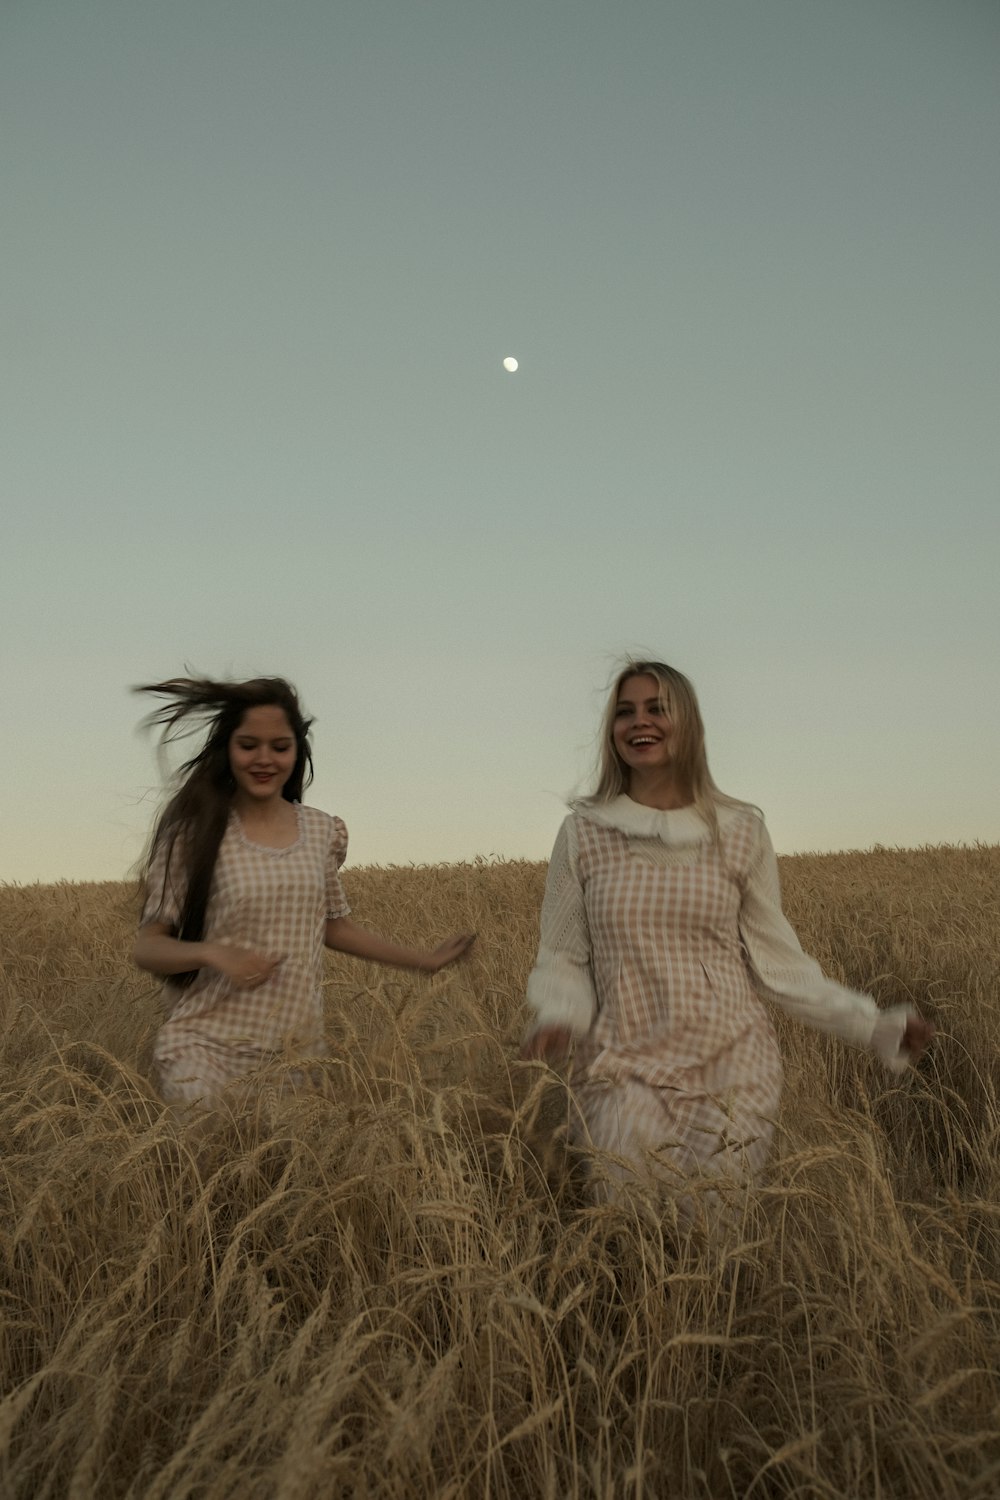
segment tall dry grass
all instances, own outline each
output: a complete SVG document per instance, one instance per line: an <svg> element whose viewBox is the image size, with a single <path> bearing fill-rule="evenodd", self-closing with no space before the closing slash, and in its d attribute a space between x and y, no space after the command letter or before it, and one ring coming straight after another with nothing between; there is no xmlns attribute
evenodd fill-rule
<svg viewBox="0 0 1000 1500"><path fill-rule="evenodd" d="M868 1059L780 1021L788 1084L772 1181L730 1203L731 1221L713 1244L675 1236L671 1209L636 1191L619 1205L593 1207L563 1141L566 1095L554 1073L513 1062L545 870L522 862L352 872L349 891L359 918L405 939L475 926L480 942L469 966L425 981L331 961L326 995L332 1050L313 1093L291 1093L277 1076L210 1128L178 1124L152 1097L142 1067L158 1014L155 988L127 962L134 912L125 886L0 887L3 1053L0 1141L4 1157L0 1491L5 1497L296 1500L330 1496L651 1497L989 1497L1000 1493L998 1050L1000 848L797 857L783 862L787 909L805 944L831 971L888 1003L908 997L939 1024L939 1039L918 1072L896 1080Z"/></svg>

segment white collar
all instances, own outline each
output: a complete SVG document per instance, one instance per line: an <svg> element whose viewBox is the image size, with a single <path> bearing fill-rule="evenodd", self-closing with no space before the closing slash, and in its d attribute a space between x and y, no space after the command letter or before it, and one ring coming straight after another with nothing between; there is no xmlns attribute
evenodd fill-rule
<svg viewBox="0 0 1000 1500"><path fill-rule="evenodd" d="M595 804L585 800L574 801L570 804L574 813L598 825L612 828L633 837L659 838L664 844L671 846L691 845L703 842L711 836L709 826L693 806L668 810L655 809L633 801L628 795L622 794L608 802ZM740 809L723 804L717 808L720 825L725 826L739 814Z"/></svg>

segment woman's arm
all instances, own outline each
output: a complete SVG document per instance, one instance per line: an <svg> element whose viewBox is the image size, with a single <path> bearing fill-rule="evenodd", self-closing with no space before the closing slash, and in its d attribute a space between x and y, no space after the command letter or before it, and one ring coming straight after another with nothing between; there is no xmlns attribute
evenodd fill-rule
<svg viewBox="0 0 1000 1500"><path fill-rule="evenodd" d="M347 915L326 920L324 944L330 949L369 961L391 966L433 973L465 956L475 942L475 934L460 934L447 939L432 950L428 950L396 944L357 924Z"/></svg>
<svg viewBox="0 0 1000 1500"><path fill-rule="evenodd" d="M139 968L164 977L204 968L212 968L223 974L238 988L255 988L267 980L283 958L232 944L207 942L192 942L175 938L171 924L154 921L145 924L139 929L133 949L133 960Z"/></svg>
<svg viewBox="0 0 1000 1500"><path fill-rule="evenodd" d="M792 1016L810 1026L858 1046L871 1048L893 1071L900 1071L918 1058L935 1032L931 1024L922 1020L907 1004L881 1010L870 996L851 989L825 976L816 960L806 955L782 910L777 862L769 835L761 821L757 853L744 891L740 914L740 933L757 990Z"/></svg>
<svg viewBox="0 0 1000 1500"><path fill-rule="evenodd" d="M558 832L548 870L540 920L541 938L538 954L527 984L526 1001L533 1014L519 1054L524 1060L541 1059L554 1063L566 1055L573 1040L586 1035L592 1023L597 1005L590 965L590 939L582 887L579 876L575 819L570 815Z"/></svg>

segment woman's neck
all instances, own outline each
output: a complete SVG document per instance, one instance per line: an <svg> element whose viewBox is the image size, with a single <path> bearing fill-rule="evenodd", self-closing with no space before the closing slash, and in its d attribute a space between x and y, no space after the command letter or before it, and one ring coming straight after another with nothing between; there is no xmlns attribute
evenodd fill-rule
<svg viewBox="0 0 1000 1500"><path fill-rule="evenodd" d="M680 785L671 773L653 772L644 774L640 771L633 770L630 776L627 794L632 801L655 810L678 810L691 806L695 800L689 787Z"/></svg>
<svg viewBox="0 0 1000 1500"><path fill-rule="evenodd" d="M244 826L262 828L289 825L295 818L294 805L281 796L262 802L249 798L243 798L238 795L233 799L233 807Z"/></svg>

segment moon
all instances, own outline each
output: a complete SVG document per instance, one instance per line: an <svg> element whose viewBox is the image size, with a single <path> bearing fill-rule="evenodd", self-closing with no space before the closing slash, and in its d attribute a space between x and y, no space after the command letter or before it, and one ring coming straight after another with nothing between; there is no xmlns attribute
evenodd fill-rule
<svg viewBox="0 0 1000 1500"><path fill-rule="evenodd" d="M518 369L518 360L512 356L507 356L502 360L503 369L508 373L515 373Z"/></svg>

